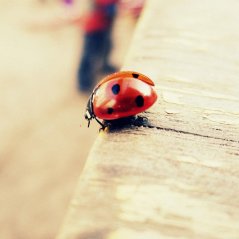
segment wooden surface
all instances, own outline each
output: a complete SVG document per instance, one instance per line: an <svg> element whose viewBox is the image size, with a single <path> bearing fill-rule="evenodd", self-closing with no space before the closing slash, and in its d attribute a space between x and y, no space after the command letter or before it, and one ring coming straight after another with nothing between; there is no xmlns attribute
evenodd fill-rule
<svg viewBox="0 0 239 239"><path fill-rule="evenodd" d="M124 128L117 131L100 132L81 177L64 224L58 238L63 239L109 239L174 238L233 239L239 238L239 73L239 31L238 27L239 17L239 2L235 0L181 0L171 0L165 1L149 0L146 9L135 34L130 51L123 68L138 71L150 76L156 83L159 96L157 103L145 114L155 127L151 128L144 127Z"/></svg>

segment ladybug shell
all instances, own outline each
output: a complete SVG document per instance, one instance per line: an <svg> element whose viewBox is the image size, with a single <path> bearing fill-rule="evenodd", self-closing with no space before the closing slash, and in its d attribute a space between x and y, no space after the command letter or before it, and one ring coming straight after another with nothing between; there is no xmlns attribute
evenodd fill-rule
<svg viewBox="0 0 239 239"><path fill-rule="evenodd" d="M131 77L119 76L109 80L99 85L95 92L92 102L95 116L101 119L106 120L113 120L125 117L132 116L144 111L154 104L157 99L157 95L152 85L147 82Z"/></svg>

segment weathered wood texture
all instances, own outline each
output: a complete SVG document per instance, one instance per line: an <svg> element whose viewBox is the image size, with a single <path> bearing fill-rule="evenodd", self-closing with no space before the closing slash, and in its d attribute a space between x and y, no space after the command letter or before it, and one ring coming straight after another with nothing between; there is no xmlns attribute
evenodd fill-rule
<svg viewBox="0 0 239 239"><path fill-rule="evenodd" d="M181 0L169 0L165 1L149 0L146 9L137 29L124 69L132 69L150 76L157 84L159 98L156 104L145 114L156 128L139 127L124 129L113 132L101 132L92 150L83 173L60 235L59 239L90 239L193 238L213 239L224 238L228 239L239 238L239 70L239 0Z"/></svg>

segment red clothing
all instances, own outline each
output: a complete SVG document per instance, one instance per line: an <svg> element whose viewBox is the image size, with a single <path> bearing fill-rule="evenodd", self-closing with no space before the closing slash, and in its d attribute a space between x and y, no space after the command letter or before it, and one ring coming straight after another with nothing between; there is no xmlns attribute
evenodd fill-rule
<svg viewBox="0 0 239 239"><path fill-rule="evenodd" d="M115 13L111 12L111 8L115 8L118 1L119 0L96 0L94 1L93 2L93 6L91 11L85 18L84 30L88 33L93 32L104 30L105 30L110 26L114 16L114 14Z"/></svg>

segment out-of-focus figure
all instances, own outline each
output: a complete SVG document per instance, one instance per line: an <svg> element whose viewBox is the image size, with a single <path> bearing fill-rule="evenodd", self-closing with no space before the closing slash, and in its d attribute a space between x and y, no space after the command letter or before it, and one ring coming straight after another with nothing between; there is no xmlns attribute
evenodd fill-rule
<svg viewBox="0 0 239 239"><path fill-rule="evenodd" d="M73 4L73 0L63 0L63 2L67 5L72 5Z"/></svg>
<svg viewBox="0 0 239 239"><path fill-rule="evenodd" d="M77 87L80 92L90 92L95 84L96 79L98 74L108 74L117 71L117 68L110 63L110 55L112 47L112 31L113 25L118 9L121 17L129 14L137 19L140 14L144 4L145 0L72 0L61 0L67 8L69 15L66 13L68 19L66 22L79 25L83 31L84 43L83 43L81 59L77 73ZM78 7L75 6L78 2Z"/></svg>
<svg viewBox="0 0 239 239"><path fill-rule="evenodd" d="M116 15L117 9L117 5L120 0L90 0L90 11L86 15L83 20L84 39L83 52L80 65L78 71L77 79L78 89L83 92L89 92L94 84L95 83L96 75L99 70L103 73L111 73L117 70L115 67L110 64L109 59L110 54L112 46L112 40L111 36L113 23Z"/></svg>
<svg viewBox="0 0 239 239"><path fill-rule="evenodd" d="M127 9L130 14L134 16L136 18L138 18L139 17L142 10L144 6L145 2L145 0L121 0L121 8L123 9Z"/></svg>

